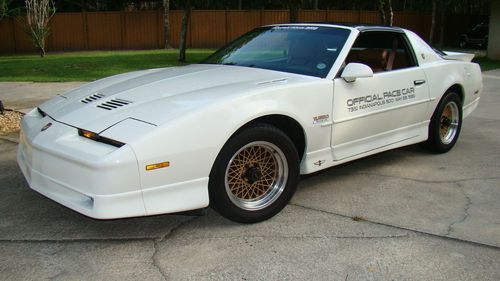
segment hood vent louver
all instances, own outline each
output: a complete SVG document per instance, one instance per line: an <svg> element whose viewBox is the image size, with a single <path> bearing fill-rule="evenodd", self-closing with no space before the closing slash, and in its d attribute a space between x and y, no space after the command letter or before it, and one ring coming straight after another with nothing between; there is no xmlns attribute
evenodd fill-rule
<svg viewBox="0 0 500 281"><path fill-rule="evenodd" d="M98 93L95 93L81 100L81 102L86 104L102 98L106 96L103 95Z"/></svg>
<svg viewBox="0 0 500 281"><path fill-rule="evenodd" d="M121 99L113 99L108 101L107 101L99 105L97 105L97 107L108 110L111 110L119 108L129 104L133 102Z"/></svg>

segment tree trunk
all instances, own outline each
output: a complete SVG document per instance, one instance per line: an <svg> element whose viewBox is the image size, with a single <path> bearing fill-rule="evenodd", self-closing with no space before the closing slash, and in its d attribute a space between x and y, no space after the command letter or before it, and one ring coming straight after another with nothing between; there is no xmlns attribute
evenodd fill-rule
<svg viewBox="0 0 500 281"><path fill-rule="evenodd" d="M40 40L39 50L40 52L40 57L44 58L46 54L45 45L45 39L43 38L41 39Z"/></svg>
<svg viewBox="0 0 500 281"><path fill-rule="evenodd" d="M181 26L180 42L179 53L179 59L177 59L181 62L185 62L186 60L187 30L191 15L191 0L186 0L185 3L184 11Z"/></svg>
<svg viewBox="0 0 500 281"><path fill-rule="evenodd" d="M387 19L388 21L386 24L390 26L393 26L393 19L394 15L392 5L392 0L387 0L388 17Z"/></svg>
<svg viewBox="0 0 500 281"><path fill-rule="evenodd" d="M297 6L292 6L294 7L290 7L289 12L289 22L292 23L297 23L298 21L299 14L299 10Z"/></svg>
<svg viewBox="0 0 500 281"><path fill-rule="evenodd" d="M379 0L379 10L381 22L382 25L385 25L386 21L386 17L385 10L384 8L385 4L384 0Z"/></svg>
<svg viewBox="0 0 500 281"><path fill-rule="evenodd" d="M290 0L289 3L289 22L292 23L297 23L299 20L299 11L301 4L302 0Z"/></svg>
<svg viewBox="0 0 500 281"><path fill-rule="evenodd" d="M379 9L380 17L382 25L392 26L393 24L393 19L394 15L392 5L392 0L379 0Z"/></svg>
<svg viewBox="0 0 500 281"><path fill-rule="evenodd" d="M429 42L431 45L433 44L435 27L436 15L436 0L432 0L432 11L431 22L429 38Z"/></svg>
<svg viewBox="0 0 500 281"><path fill-rule="evenodd" d="M314 0L314 10L318 10L318 0Z"/></svg>
<svg viewBox="0 0 500 281"><path fill-rule="evenodd" d="M238 0L238 10L242 10L242 0Z"/></svg>
<svg viewBox="0 0 500 281"><path fill-rule="evenodd" d="M445 23L446 15L446 4L448 4L447 1L443 0L439 1L441 2L440 9L441 9L440 24L440 32L439 45L441 48L444 44Z"/></svg>
<svg viewBox="0 0 500 281"><path fill-rule="evenodd" d="M169 49L173 47L171 46L170 41L170 27L169 20L170 4L170 0L163 0L164 12L164 26L163 24L164 30L164 47L165 49Z"/></svg>

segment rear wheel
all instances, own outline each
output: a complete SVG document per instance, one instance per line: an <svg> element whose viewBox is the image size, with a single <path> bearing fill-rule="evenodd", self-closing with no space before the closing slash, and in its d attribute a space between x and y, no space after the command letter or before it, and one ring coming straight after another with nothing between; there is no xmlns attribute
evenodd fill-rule
<svg viewBox="0 0 500 281"><path fill-rule="evenodd" d="M461 39L459 43L459 47L463 49L467 48L468 46L467 41L465 39Z"/></svg>
<svg viewBox="0 0 500 281"><path fill-rule="evenodd" d="M432 118L429 128L429 138L426 145L433 151L439 153L443 153L449 151L454 146L458 139L460 133L462 122L462 104L458 95L453 92L448 92L441 101Z"/></svg>
<svg viewBox="0 0 500 281"><path fill-rule="evenodd" d="M289 202L295 191L299 174L299 163L298 154L292 141L281 131L274 127L266 125L259 125L245 130L232 137L220 152L210 175L209 189L211 204L219 213L229 219L240 222L249 223L258 222L269 218L275 215Z"/></svg>

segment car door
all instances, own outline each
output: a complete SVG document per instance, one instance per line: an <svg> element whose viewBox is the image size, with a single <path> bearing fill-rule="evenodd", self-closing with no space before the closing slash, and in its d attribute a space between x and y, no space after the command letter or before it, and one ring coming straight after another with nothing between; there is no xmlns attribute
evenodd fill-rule
<svg viewBox="0 0 500 281"><path fill-rule="evenodd" d="M353 82L347 82L338 76L334 81L333 128L331 142L334 160L338 161L401 142L422 136L427 127L425 115L429 100L429 95L425 73L418 67L415 57L403 32L379 31L365 31L359 35L346 59L345 64L353 62L360 63L370 66L374 73L373 77L357 79Z"/></svg>

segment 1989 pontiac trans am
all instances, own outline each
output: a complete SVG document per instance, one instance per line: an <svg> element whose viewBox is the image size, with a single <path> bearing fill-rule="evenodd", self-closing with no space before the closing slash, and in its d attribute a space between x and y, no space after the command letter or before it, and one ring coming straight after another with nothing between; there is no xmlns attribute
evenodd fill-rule
<svg viewBox="0 0 500 281"><path fill-rule="evenodd" d="M224 216L235 221L250 223L264 220L276 214L289 202L295 191L300 174L307 174L373 154L403 146L424 142L430 150L440 153L450 150L458 139L463 119L477 107L482 89L482 79L479 65L470 62L474 55L436 51L412 32L399 28L330 25L326 24L287 24L260 27L244 35L216 52L201 63L187 66L139 71L117 75L93 82L58 96L30 112L23 119L17 160L24 176L32 189L76 211L93 218L106 219L179 212L211 206Z"/></svg>

